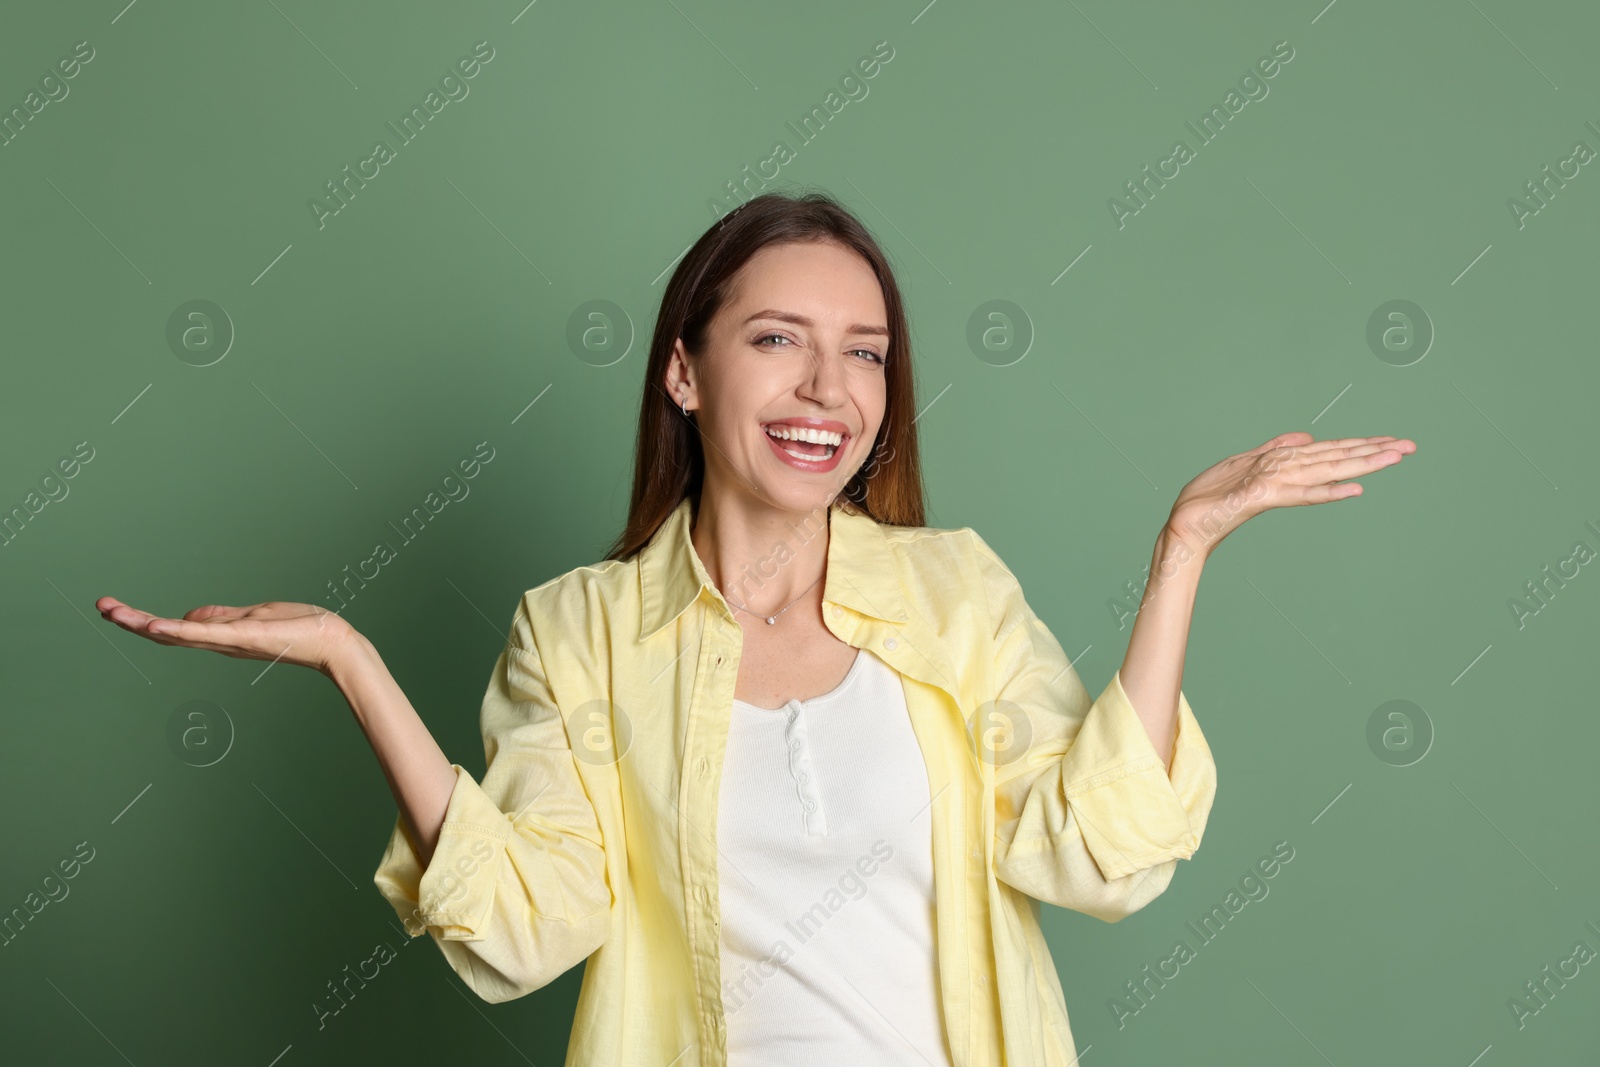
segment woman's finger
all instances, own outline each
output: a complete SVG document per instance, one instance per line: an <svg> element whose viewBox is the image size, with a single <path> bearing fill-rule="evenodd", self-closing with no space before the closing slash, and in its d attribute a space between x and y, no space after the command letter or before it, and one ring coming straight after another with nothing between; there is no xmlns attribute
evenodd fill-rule
<svg viewBox="0 0 1600 1067"><path fill-rule="evenodd" d="M253 625L248 621L223 620L197 622L188 619L152 619L144 634L159 643L171 644L217 652L239 658L271 658L286 653L289 647L267 647L272 644L259 625Z"/></svg>
<svg viewBox="0 0 1600 1067"><path fill-rule="evenodd" d="M238 637L227 633L228 622L207 622L164 618L135 608L107 596L96 603L102 607L102 616L129 632L163 645L185 645L223 652L236 646Z"/></svg>
<svg viewBox="0 0 1600 1067"><path fill-rule="evenodd" d="M234 647L239 644L242 633L227 621L198 621L183 619L154 618L146 626L147 633L164 635L184 644L201 644L217 647Z"/></svg>
<svg viewBox="0 0 1600 1067"><path fill-rule="evenodd" d="M203 621L220 617L229 618L238 618L244 616L250 609L246 607L208 605L193 609L182 617L186 620L195 621Z"/></svg>
<svg viewBox="0 0 1600 1067"><path fill-rule="evenodd" d="M134 608L120 602L115 602L114 605L101 609L101 616L126 629L142 632L145 625L152 619L157 618L153 614Z"/></svg>
<svg viewBox="0 0 1600 1067"><path fill-rule="evenodd" d="M108 596L104 596L97 599L95 603L96 609L103 615L107 615L112 611L119 608L134 610L128 605L114 597Z"/></svg>
<svg viewBox="0 0 1600 1067"><path fill-rule="evenodd" d="M1394 439L1390 438L1387 443L1382 441L1368 444L1360 444L1315 451L1301 451L1300 458L1305 461L1327 462L1341 459L1371 455L1386 449L1400 451L1391 443Z"/></svg>
<svg viewBox="0 0 1600 1067"><path fill-rule="evenodd" d="M1270 451L1275 447L1282 445L1293 448L1296 455L1302 457L1319 454L1332 449L1353 447L1373 444L1382 445L1400 441L1392 435L1316 440L1296 444L1288 442L1287 438L1297 436L1312 436L1302 431L1280 435L1244 455L1259 455Z"/></svg>
<svg viewBox="0 0 1600 1067"><path fill-rule="evenodd" d="M150 636L149 625L151 621L162 617L130 606L111 597L103 597L96 603L103 617L142 636ZM249 613L250 608L218 605L206 605L192 610L185 614L183 620L200 622L216 620L227 620L243 618Z"/></svg>
<svg viewBox="0 0 1600 1067"><path fill-rule="evenodd" d="M1302 487L1300 503L1305 504L1315 504L1361 496L1363 492L1362 484L1355 482L1332 482Z"/></svg>
<svg viewBox="0 0 1600 1067"><path fill-rule="evenodd" d="M214 641L215 632L209 627L217 627L221 624L209 624L151 616L141 624L130 629L161 644L180 645L216 650L227 646Z"/></svg>
<svg viewBox="0 0 1600 1067"><path fill-rule="evenodd" d="M1351 449L1371 445L1382 446L1399 440L1392 436L1376 436L1325 440L1314 442L1299 450L1301 455L1320 455L1325 452L1337 449Z"/></svg>
<svg viewBox="0 0 1600 1067"><path fill-rule="evenodd" d="M1404 458L1404 454L1393 448L1387 448L1367 455L1309 463L1300 468L1301 484L1319 484L1337 482L1367 474L1398 463Z"/></svg>

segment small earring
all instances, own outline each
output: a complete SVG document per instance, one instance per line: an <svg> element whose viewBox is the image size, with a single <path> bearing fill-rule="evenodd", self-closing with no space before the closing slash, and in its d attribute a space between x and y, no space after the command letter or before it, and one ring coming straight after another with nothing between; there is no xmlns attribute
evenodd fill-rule
<svg viewBox="0 0 1600 1067"><path fill-rule="evenodd" d="M686 404L682 394L680 394L680 408L686 419L689 414L686 408Z"/></svg>

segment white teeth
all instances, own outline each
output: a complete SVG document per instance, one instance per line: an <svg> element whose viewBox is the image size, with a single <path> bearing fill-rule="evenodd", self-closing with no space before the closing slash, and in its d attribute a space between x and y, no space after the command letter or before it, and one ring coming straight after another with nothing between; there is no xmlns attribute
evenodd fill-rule
<svg viewBox="0 0 1600 1067"><path fill-rule="evenodd" d="M792 440L831 445L836 447L843 441L843 435L834 432L791 426L769 426L764 428L768 434L779 440Z"/></svg>
<svg viewBox="0 0 1600 1067"><path fill-rule="evenodd" d="M837 449L838 445L830 445L827 453L823 455L810 455L796 452L786 448L781 449L786 453L798 459L813 462L821 462L831 458Z"/></svg>

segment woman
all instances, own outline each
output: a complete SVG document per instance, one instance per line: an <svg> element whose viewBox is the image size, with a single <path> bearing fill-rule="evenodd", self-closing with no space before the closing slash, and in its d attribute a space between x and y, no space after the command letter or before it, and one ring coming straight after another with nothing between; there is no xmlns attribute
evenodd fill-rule
<svg viewBox="0 0 1600 1067"><path fill-rule="evenodd" d="M1322 442L1291 432L1214 465L1184 487L1157 537L1148 584L1122 667L1094 700L1004 564L974 530L924 527L909 332L898 285L881 249L856 218L825 195L754 198L704 234L677 268L663 297L644 383L630 521L608 557L525 592L481 705L487 767L482 783L444 755L369 643L342 618L312 605L205 606L168 620L102 597L103 616L150 640L314 667L338 684L370 742L400 807L375 882L416 937L426 930L467 985L491 1003L526 995L587 958L568 1065L876 1063L1063 1065L1076 1059L1060 984L1038 924L1036 899L1116 922L1158 896L1198 846L1215 792L1215 763L1179 685L1201 565L1223 536L1262 510L1359 496L1356 478L1398 461L1416 445L1387 436Z"/></svg>

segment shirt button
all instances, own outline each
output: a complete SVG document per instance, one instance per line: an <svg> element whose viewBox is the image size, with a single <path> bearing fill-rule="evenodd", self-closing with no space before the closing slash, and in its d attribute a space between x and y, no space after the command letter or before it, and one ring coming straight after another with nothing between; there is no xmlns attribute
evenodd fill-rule
<svg viewBox="0 0 1600 1067"><path fill-rule="evenodd" d="M832 614L837 618L843 615L842 608L835 604L832 608Z"/></svg>
<svg viewBox="0 0 1600 1067"><path fill-rule="evenodd" d="M804 804L805 810L810 811L815 810L816 805L814 801L808 799Z"/></svg>
<svg viewBox="0 0 1600 1067"><path fill-rule="evenodd" d="M884 647L889 650L894 650L897 646L898 643L895 637L890 637L885 639L884 643Z"/></svg>
<svg viewBox="0 0 1600 1067"><path fill-rule="evenodd" d="M986 975L980 975L978 979L980 985L987 985L988 979Z"/></svg>
<svg viewBox="0 0 1600 1067"><path fill-rule="evenodd" d="M980 853L978 849L975 848L971 850L970 855L972 859L976 860L980 858Z"/></svg>

